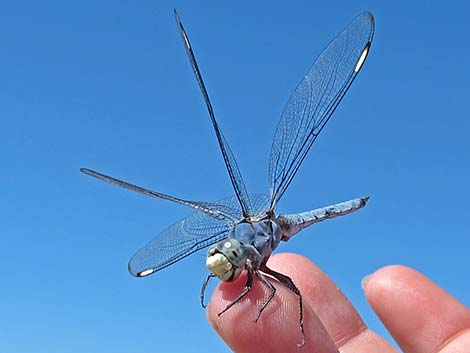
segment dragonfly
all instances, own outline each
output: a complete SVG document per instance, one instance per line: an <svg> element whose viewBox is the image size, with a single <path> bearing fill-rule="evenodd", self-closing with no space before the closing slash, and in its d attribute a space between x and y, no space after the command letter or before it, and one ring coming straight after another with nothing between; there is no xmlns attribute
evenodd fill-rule
<svg viewBox="0 0 470 353"><path fill-rule="evenodd" d="M184 47L207 108L209 115L234 192L233 196L213 202L192 201L165 194L135 185L90 169L82 168L81 172L109 183L155 198L168 200L191 208L195 211L185 218L166 229L133 255L128 264L129 273L137 277L145 277L163 269L204 248L210 247L206 259L206 266L210 272L204 282L201 291L201 303L204 308L204 294L210 279L215 277L227 282L235 281L242 273L246 271L246 283L244 289L236 299L225 307L221 315L243 299L251 290L254 278L258 278L269 290L267 296L258 309L256 322L276 294L275 280L284 285L298 297L299 310L298 315L301 340L299 346L305 344L302 295L291 278L268 267L267 261L281 241L287 241L298 232L315 223L354 212L367 204L367 196L296 214L284 214L276 215L275 208L294 178L309 151L361 69L368 55L374 34L374 16L369 12L361 13L324 49L294 91L287 103L276 128L270 153L268 170L269 180L269 194L253 194L248 192L233 153L220 128L190 41L179 15L175 9L174 14Z"/></svg>

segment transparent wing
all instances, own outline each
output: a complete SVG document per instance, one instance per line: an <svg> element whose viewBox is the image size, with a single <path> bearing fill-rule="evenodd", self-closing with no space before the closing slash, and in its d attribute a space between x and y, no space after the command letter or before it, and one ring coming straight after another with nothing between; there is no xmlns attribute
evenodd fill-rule
<svg viewBox="0 0 470 353"><path fill-rule="evenodd" d="M243 179L233 154L218 125L209 96L207 91L201 74L193 51L188 37L178 14L176 10L174 12L176 21L191 65L206 104L210 117L227 170L233 187L238 200L241 206L243 215L246 216L252 215L251 208L252 207L250 199L243 181Z"/></svg>
<svg viewBox="0 0 470 353"><path fill-rule="evenodd" d="M86 174L108 183L152 197L163 199L187 206L218 220L229 223L239 220L241 212L239 207L231 207L225 204L219 204L210 202L194 201L186 200L158 192L135 185L107 175L103 174L99 172L84 168L81 168L80 171Z"/></svg>
<svg viewBox="0 0 470 353"><path fill-rule="evenodd" d="M326 48L314 63L307 74L294 91L286 106L276 129L271 150L269 166L269 172L271 199L271 209L273 209L288 187L312 145L334 111L360 70L367 56L374 33L374 19L372 13L364 12L354 19Z"/></svg>
<svg viewBox="0 0 470 353"><path fill-rule="evenodd" d="M135 276L141 277L149 275L178 261L189 255L222 239L227 237L230 228L227 224L223 223L214 224L212 219L201 213L194 213L186 218L174 224L158 235L149 243L145 247L141 249L130 259L128 267L130 273ZM185 224L190 222L191 226ZM194 227L195 232L190 226Z"/></svg>
<svg viewBox="0 0 470 353"><path fill-rule="evenodd" d="M128 267L131 274L140 277L147 276L172 264L199 250L211 245L227 237L231 229L237 224L236 220L230 223L226 222L222 222L206 214L199 212L195 212L182 220L174 224L158 235L130 259ZM219 209L234 212L238 209L238 221L242 219L242 215L239 203L236 197L230 197L213 203ZM255 214L259 215L267 210L269 203L269 197L266 195L252 195Z"/></svg>

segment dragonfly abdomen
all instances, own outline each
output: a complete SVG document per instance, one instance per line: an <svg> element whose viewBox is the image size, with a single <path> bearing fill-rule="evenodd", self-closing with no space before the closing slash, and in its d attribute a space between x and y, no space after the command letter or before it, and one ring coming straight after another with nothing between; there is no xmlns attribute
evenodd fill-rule
<svg viewBox="0 0 470 353"><path fill-rule="evenodd" d="M286 241L301 230L315 223L351 213L365 206L369 198L370 197L362 197L328 206L297 214L283 215L278 216L276 220L281 228L282 236L282 240Z"/></svg>

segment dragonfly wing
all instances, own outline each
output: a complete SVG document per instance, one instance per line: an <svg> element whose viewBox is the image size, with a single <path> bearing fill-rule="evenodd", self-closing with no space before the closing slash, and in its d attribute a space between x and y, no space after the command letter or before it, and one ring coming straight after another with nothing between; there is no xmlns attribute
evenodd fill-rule
<svg viewBox="0 0 470 353"><path fill-rule="evenodd" d="M201 249L213 244L227 236L230 228L227 224L219 222L215 223L213 219L199 212L195 212L186 218L174 224L159 234L150 242L144 247L135 253L129 262L128 268L130 273L135 276L142 277L149 275L170 265Z"/></svg>
<svg viewBox="0 0 470 353"><path fill-rule="evenodd" d="M175 17L184 45L186 52L206 104L210 117L224 160L230 179L244 216L252 215L251 208L252 207L248 193L244 184L242 176L234 156L229 146L218 125L211 102L200 71L188 37L178 14L175 9Z"/></svg>
<svg viewBox="0 0 470 353"><path fill-rule="evenodd" d="M273 209L288 187L312 145L334 111L360 70L367 56L374 33L374 19L372 13L364 12L354 19L326 48L314 63L307 74L297 87L290 98L283 112L275 133L271 150L269 166L269 173L271 197L271 209Z"/></svg>
<svg viewBox="0 0 470 353"><path fill-rule="evenodd" d="M141 277L149 275L162 269L174 263L199 250L209 246L227 237L235 224L243 218L240 206L236 197L232 196L213 203L205 203L218 210L234 219L230 222L222 222L205 213L195 212L182 220L174 224L159 234L145 246L141 249L130 259L128 268L130 273L135 276ZM256 215L261 214L266 210L269 204L269 197L266 195L251 195L254 202L254 211Z"/></svg>
<svg viewBox="0 0 470 353"><path fill-rule="evenodd" d="M209 202L195 201L186 200L141 187L136 185L101 173L96 171L85 168L81 168L80 171L86 174L108 183L152 197L163 199L187 206L216 219L223 222L228 222L228 223L239 220L240 214L239 207L230 207L229 205Z"/></svg>

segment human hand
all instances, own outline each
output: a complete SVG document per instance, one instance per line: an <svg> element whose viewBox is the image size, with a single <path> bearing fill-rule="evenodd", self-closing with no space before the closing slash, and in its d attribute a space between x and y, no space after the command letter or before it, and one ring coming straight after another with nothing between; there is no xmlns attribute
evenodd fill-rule
<svg viewBox="0 0 470 353"><path fill-rule="evenodd" d="M304 306L305 346L298 349L297 345L301 340L298 318L298 297L280 283L275 283L277 290L276 295L263 312L257 323L254 323L258 310L266 296L266 289L258 280L254 281L252 289L246 297L221 316L216 315L221 311L241 293L245 284L245 275L232 283L223 282L218 285L207 308L208 319L217 332L235 353L275 353L279 352L344 353L394 353L398 352L384 338L368 329L353 306L327 275L307 259L298 255L285 253L272 256L268 262L269 267L291 277L303 296ZM470 310L420 273L403 266L389 266L379 270L367 277L363 284L368 302L395 340L405 353L470 353Z"/></svg>

